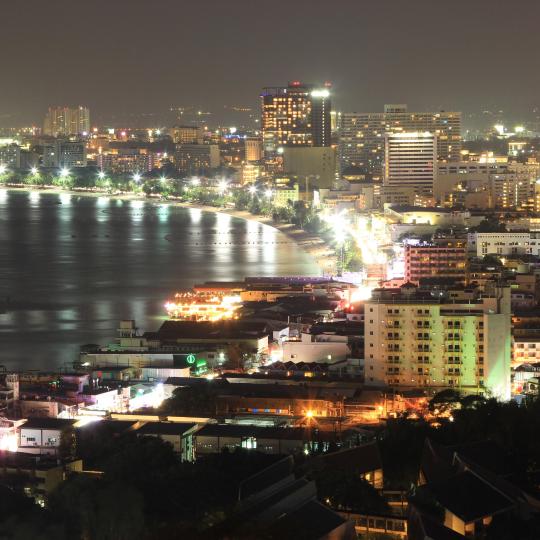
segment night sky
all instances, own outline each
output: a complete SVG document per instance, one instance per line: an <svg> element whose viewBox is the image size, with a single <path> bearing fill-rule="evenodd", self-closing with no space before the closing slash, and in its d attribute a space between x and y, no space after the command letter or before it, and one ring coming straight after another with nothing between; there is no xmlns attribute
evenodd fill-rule
<svg viewBox="0 0 540 540"><path fill-rule="evenodd" d="M540 104L539 34L540 4L537 0L325 0L193 0L18 0L2 2L0 42L0 126L40 122L47 107L54 104L87 104L97 122L132 113L164 113L171 106L193 106L213 111L219 117L225 105L257 107L257 97L262 86L278 85L289 80L334 81L335 102L342 111L380 110L384 103L405 103L417 110L439 109L473 111L497 108L517 114L525 113Z"/></svg>

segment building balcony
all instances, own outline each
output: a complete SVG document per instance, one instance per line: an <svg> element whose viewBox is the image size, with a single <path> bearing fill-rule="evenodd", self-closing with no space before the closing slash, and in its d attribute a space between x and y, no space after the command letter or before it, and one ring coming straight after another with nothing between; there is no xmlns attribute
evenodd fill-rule
<svg viewBox="0 0 540 540"><path fill-rule="evenodd" d="M385 327L389 329L400 329L403 327L399 324L396 324L396 321L389 321L385 320L384 323Z"/></svg>

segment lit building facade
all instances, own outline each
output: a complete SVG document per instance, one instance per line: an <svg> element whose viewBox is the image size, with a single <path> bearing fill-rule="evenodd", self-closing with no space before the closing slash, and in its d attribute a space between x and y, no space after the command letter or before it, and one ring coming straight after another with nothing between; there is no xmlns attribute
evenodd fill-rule
<svg viewBox="0 0 540 540"><path fill-rule="evenodd" d="M305 84L295 81L290 83L285 87L265 87L261 96L262 117L261 124L265 157L274 158L281 148L288 146L331 146L331 106L330 91L328 87L318 88L310 84Z"/></svg>
<svg viewBox="0 0 540 540"><path fill-rule="evenodd" d="M396 388L428 387L434 389L453 388L471 393L483 393L487 391L502 399L510 398L511 322L510 291L508 287L493 287L490 292L486 290L482 295L464 290L448 291L446 296L436 297L411 285L405 285L399 289L376 289L370 301L365 302L365 380L367 385L385 385Z"/></svg>
<svg viewBox="0 0 540 540"><path fill-rule="evenodd" d="M262 151L262 143L260 137L246 137L244 141L245 149L245 161L250 162L257 162L261 160L263 156Z"/></svg>
<svg viewBox="0 0 540 540"><path fill-rule="evenodd" d="M42 161L43 166L47 168L73 168L86 167L87 163L86 146L84 142L80 141L57 140L52 143L44 145Z"/></svg>
<svg viewBox="0 0 540 540"><path fill-rule="evenodd" d="M176 168L181 172L189 174L196 174L203 170L214 168L220 166L220 153L218 145L208 144L181 144L176 146L175 157Z"/></svg>
<svg viewBox="0 0 540 540"><path fill-rule="evenodd" d="M540 232L530 231L532 232L470 233L468 236L468 241L469 251L475 253L478 257L482 257L486 255L509 256L518 255L529 255L540 256Z"/></svg>
<svg viewBox="0 0 540 540"><path fill-rule="evenodd" d="M55 107L49 108L44 121L44 125L43 134L56 137L60 136L79 135L87 135L90 131L90 113L88 108L80 106L76 108L62 107Z"/></svg>
<svg viewBox="0 0 540 540"><path fill-rule="evenodd" d="M116 174L131 174L147 172L158 166L158 160L155 154L144 149L119 148L121 149L113 149L105 153L98 154L96 160L99 169L108 172Z"/></svg>
<svg viewBox="0 0 540 540"><path fill-rule="evenodd" d="M14 143L0 146L0 165L2 165L14 169L20 168L21 164L21 149L19 145Z"/></svg>
<svg viewBox="0 0 540 540"><path fill-rule="evenodd" d="M408 112L406 105L386 105L383 113L342 113L340 117L340 145L339 150L341 170L349 166L358 167L377 177L382 177L384 161L385 137L386 133L421 132L429 132L436 136L437 144L437 156L440 161L459 161L461 149L461 112Z"/></svg>
<svg viewBox="0 0 540 540"><path fill-rule="evenodd" d="M404 249L405 263L405 280L419 285L420 280L438 278L451 279L463 282L467 281L467 256L466 241L459 239L443 238L445 239L436 239L428 243L406 244Z"/></svg>
<svg viewBox="0 0 540 540"><path fill-rule="evenodd" d="M203 140L203 129L199 126L192 126L188 125L186 126L176 126L170 129L170 135L174 143L179 144L202 144Z"/></svg>
<svg viewBox="0 0 540 540"><path fill-rule="evenodd" d="M403 188L410 187L414 189L416 193L428 195L433 193L433 188L437 171L436 167L437 161L437 146L435 134L427 132L406 132L402 133L385 134L385 154L384 185Z"/></svg>

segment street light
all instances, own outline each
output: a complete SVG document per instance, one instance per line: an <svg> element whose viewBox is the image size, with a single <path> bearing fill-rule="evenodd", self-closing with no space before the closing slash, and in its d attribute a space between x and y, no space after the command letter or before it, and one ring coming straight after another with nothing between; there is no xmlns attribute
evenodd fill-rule
<svg viewBox="0 0 540 540"><path fill-rule="evenodd" d="M224 194L227 189L228 185L228 184L226 180L221 180L218 185L219 192L222 194Z"/></svg>

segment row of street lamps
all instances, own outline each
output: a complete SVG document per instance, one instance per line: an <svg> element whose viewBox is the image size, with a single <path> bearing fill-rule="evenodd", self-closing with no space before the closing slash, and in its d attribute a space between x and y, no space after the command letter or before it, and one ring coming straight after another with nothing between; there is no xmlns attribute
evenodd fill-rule
<svg viewBox="0 0 540 540"><path fill-rule="evenodd" d="M226 193L230 183L223 179L218 184L218 189L221 195ZM71 172L68 168L64 167L59 171L59 176L62 178L66 178L70 176ZM132 179L137 185L142 181L142 175L139 173L134 173ZM201 182L198 177L194 177L190 180L190 184L194 187L200 186ZM253 196L257 195L258 190L256 186L252 185L248 188L249 193ZM30 174L35 177L39 175L39 171L38 167L34 166L30 169ZM104 180L107 176L106 171L101 170L96 174L100 180ZM4 164L0 164L0 176L8 172L8 167ZM269 188L264 191L265 196L270 199L273 195L273 191ZM163 184L169 180L165 177L161 177L160 179Z"/></svg>

